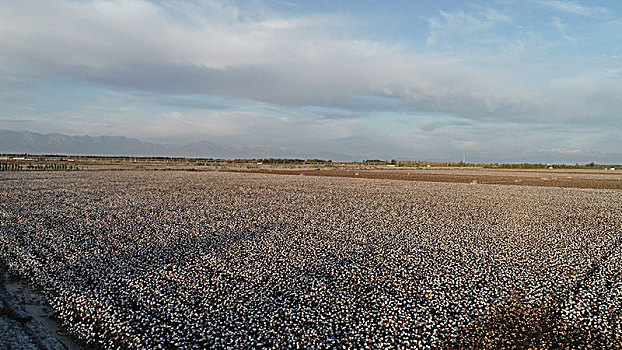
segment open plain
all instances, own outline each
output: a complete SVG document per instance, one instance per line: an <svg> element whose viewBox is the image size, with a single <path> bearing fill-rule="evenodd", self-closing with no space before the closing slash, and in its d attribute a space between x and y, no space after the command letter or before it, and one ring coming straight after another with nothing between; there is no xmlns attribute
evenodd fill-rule
<svg viewBox="0 0 622 350"><path fill-rule="evenodd" d="M265 173L287 175L320 176L398 180L435 182L492 184L503 185L533 186L573 188L612 189L622 190L622 171L574 169L491 169L457 167L458 168L404 168L397 170L385 167L381 167L357 169L352 167L348 168L334 169L319 168L313 169L309 167L298 169L289 169L285 168L279 169L264 168L249 170L233 170L254 173Z"/></svg>
<svg viewBox="0 0 622 350"><path fill-rule="evenodd" d="M551 185L521 186L465 181L424 182L382 178L362 178L331 176L293 176L223 172L149 171L83 171L0 173L0 258L10 273L39 289L64 328L87 345L105 348L151 349L164 348L538 348L620 348L622 341L622 199L618 177L604 177L609 185L598 188L562 188ZM538 178L589 178L590 173L538 176ZM507 181L535 178L528 172Z"/></svg>

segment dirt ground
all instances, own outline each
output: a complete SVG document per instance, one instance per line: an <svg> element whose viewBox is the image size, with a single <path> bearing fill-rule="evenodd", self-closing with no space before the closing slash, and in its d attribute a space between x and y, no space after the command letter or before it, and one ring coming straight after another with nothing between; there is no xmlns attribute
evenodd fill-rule
<svg viewBox="0 0 622 350"><path fill-rule="evenodd" d="M461 183L514 185L573 188L610 189L622 189L622 171L588 170L566 170L562 169L530 170L494 169L476 169L461 168L457 169L432 169L360 170L324 169L320 170L312 169L277 169L237 170L238 171L252 173L265 173L304 176L320 176L339 177L385 179L415 181Z"/></svg>
<svg viewBox="0 0 622 350"><path fill-rule="evenodd" d="M61 350L79 350L83 348L62 331L57 322L51 315L49 308L44 301L42 295L30 288L25 282L10 277L4 266L0 266L0 349Z"/></svg>

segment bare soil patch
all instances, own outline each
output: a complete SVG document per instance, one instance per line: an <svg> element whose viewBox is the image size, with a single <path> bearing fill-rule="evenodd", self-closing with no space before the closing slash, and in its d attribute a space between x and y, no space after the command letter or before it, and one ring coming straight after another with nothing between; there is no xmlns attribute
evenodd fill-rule
<svg viewBox="0 0 622 350"><path fill-rule="evenodd" d="M286 175L338 177L355 178L382 179L435 182L510 185L573 188L609 189L622 189L622 172L615 172L605 173L601 171L574 171L556 170L532 171L522 170L518 171L512 170L484 170L480 169L468 170L451 170L445 169L437 170L327 170L295 169L291 170L281 169L260 169L258 170L234 170L247 173L265 173Z"/></svg>

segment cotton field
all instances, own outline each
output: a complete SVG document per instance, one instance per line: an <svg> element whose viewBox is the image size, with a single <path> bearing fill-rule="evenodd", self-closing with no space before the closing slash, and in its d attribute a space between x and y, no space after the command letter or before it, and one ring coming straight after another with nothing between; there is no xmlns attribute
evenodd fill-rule
<svg viewBox="0 0 622 350"><path fill-rule="evenodd" d="M618 190L420 182L389 180L209 172L95 171L63 173L3 173L0 177L0 259L13 275L25 279L41 291L56 317L75 338L94 347L138 349L358 348L569 348L578 347L613 348L622 346L622 192Z"/></svg>

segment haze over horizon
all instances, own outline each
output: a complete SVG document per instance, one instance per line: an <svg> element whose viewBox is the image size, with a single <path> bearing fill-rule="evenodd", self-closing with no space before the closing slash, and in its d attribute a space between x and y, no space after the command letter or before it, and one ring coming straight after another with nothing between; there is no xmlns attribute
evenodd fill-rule
<svg viewBox="0 0 622 350"><path fill-rule="evenodd" d="M621 1L501 0L486 2L452 1L425 2L397 1L379 3L374 1L155 1L135 0L59 1L27 0L0 2L0 129L74 135L116 135L158 143L187 144L203 140L230 145L262 145L302 151L389 155L396 158L461 160L463 155L474 161L493 162L622 162L622 16Z"/></svg>

